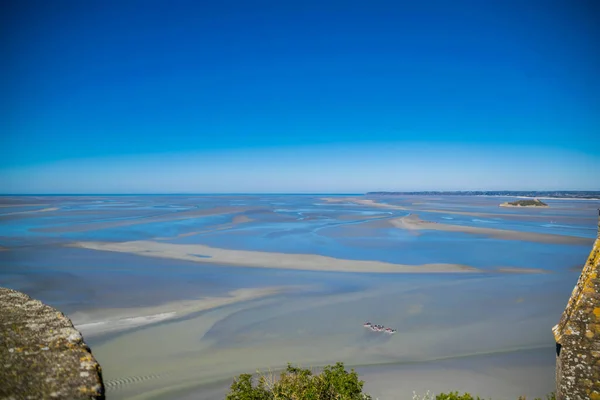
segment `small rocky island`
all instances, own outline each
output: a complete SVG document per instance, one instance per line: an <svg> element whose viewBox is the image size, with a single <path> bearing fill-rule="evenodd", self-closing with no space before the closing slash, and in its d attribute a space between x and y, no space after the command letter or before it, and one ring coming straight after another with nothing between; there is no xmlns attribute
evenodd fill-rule
<svg viewBox="0 0 600 400"><path fill-rule="evenodd" d="M502 207L547 207L549 206L545 203L537 199L526 199L524 200L518 200L511 202L505 202L499 205Z"/></svg>

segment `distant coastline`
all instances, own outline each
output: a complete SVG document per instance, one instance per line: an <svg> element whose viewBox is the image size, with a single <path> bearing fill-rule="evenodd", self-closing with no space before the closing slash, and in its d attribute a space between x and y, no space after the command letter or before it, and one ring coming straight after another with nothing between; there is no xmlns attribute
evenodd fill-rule
<svg viewBox="0 0 600 400"><path fill-rule="evenodd" d="M112 197L167 196L171 197L182 196L214 197L231 196L333 196L337 197L360 196L399 196L404 195L437 196L441 195L450 196L506 197L547 199L584 200L600 200L600 191L411 191L402 192L380 191L375 192L351 193L277 193L244 192L234 193L172 193L168 192L144 193L46 193L37 194L27 193L22 194L16 193L0 193L0 199L8 199L16 197L37 198L66 197ZM7 207L20 206L24 207L46 205L44 204L18 204L20 203L9 204L3 203L0 207Z"/></svg>
<svg viewBox="0 0 600 400"><path fill-rule="evenodd" d="M470 196L493 197L510 197L538 199L557 199L580 200L600 200L600 191L427 191L387 192L369 192L365 195L380 196L398 196L403 195L438 196L442 195L449 196Z"/></svg>

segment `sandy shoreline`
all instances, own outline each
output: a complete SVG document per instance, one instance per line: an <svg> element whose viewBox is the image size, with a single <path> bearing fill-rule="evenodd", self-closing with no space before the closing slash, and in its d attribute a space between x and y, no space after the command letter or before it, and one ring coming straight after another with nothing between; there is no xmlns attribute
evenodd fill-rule
<svg viewBox="0 0 600 400"><path fill-rule="evenodd" d="M512 240L527 241L543 243L582 245L589 245L593 243L593 239L571 236L507 230L446 224L427 221L420 219L416 213L411 215L389 220L389 224L398 228L409 230L430 230L467 233L487 236L499 239L508 240Z"/></svg>
<svg viewBox="0 0 600 400"><path fill-rule="evenodd" d="M396 264L377 261L349 260L311 254L293 254L269 252L221 249L198 244L177 244L148 241L131 241L122 243L106 242L76 242L68 246L104 251L120 252L146 256L176 259L205 263L235 266L298 270L340 272L397 273L443 273L456 272L462 273L473 272L484 272L476 268L465 265L444 263L438 263L415 265Z"/></svg>

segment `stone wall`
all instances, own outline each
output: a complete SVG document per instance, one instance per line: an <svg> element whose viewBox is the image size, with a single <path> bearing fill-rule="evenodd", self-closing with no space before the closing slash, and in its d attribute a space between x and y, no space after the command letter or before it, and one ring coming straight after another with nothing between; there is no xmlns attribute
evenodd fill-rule
<svg viewBox="0 0 600 400"><path fill-rule="evenodd" d="M105 390L102 379L100 367L80 334L66 316L55 309L20 292L0 287L0 399L104 399Z"/></svg>
<svg viewBox="0 0 600 400"><path fill-rule="evenodd" d="M559 322L553 329L554 336L557 344L556 383L556 394L558 400L600 400L600 217L599 220L599 237L595 242L587 261L569 300L566 308Z"/></svg>

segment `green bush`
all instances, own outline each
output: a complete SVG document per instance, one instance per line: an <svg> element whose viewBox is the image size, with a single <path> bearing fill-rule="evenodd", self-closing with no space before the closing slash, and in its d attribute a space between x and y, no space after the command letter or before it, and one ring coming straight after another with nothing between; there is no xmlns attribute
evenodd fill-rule
<svg viewBox="0 0 600 400"><path fill-rule="evenodd" d="M546 400L556 400L556 397L555 392L553 392L546 396ZM519 399L520 400L526 400L526 398L524 396ZM533 400L543 400L540 398L536 398Z"/></svg>
<svg viewBox="0 0 600 400"><path fill-rule="evenodd" d="M474 397L468 393L460 394L457 392L450 392L448 393L443 393L439 394L434 398L437 400L484 400L479 397L480 396Z"/></svg>
<svg viewBox="0 0 600 400"><path fill-rule="evenodd" d="M334 365L324 367L320 374L315 374L309 369L304 369L288 364L287 368L277 377L274 373L264 374L259 372L256 378L251 374L242 374L235 378L225 400L372 400L371 396L362 392L364 382L360 380L357 374L352 368L350 372L345 370L343 363L339 362ZM427 392L423 398L413 392L413 400L483 400L480 396L475 397L468 393L460 394L456 392L442 393L435 395ZM555 393L546 396L546 400L555 400ZM524 396L518 400L526 400Z"/></svg>
<svg viewBox="0 0 600 400"><path fill-rule="evenodd" d="M345 370L343 363L338 362L333 366L326 366L320 374L314 375L311 370L297 367L288 364L287 368L277 377L272 374L266 375L260 373L256 381L251 374L243 374L235 378L225 400L371 400L371 396L362 392L364 382L359 379L357 374L353 369L349 372Z"/></svg>
<svg viewBox="0 0 600 400"><path fill-rule="evenodd" d="M457 392L441 393L437 395L432 394L428 391L425 395L421 397L414 392L413 393L413 400L484 400L478 396L475 397L468 393L460 394ZM546 396L546 400L556 400L555 393L553 392ZM526 400L525 396L520 396L518 400ZM540 398L536 398L533 400L543 400Z"/></svg>

